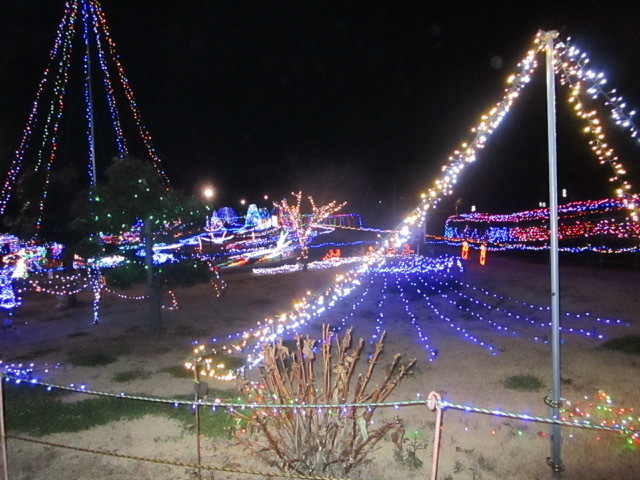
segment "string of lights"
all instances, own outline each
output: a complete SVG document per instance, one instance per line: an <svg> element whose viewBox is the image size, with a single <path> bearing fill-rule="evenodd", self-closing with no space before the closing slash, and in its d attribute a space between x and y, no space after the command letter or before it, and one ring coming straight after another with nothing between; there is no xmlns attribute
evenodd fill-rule
<svg viewBox="0 0 640 480"><path fill-rule="evenodd" d="M626 202L620 199L604 199L595 201L583 201L567 203L559 207L559 242L564 243L570 241L581 240L588 245L568 247L570 250L583 249L594 251L627 251L638 248L640 237L640 224L627 216L628 208ZM523 246L548 248L549 240L549 210L544 208L509 214L494 215L483 213L467 213L449 217L445 223L444 239L488 243L489 248L504 249L508 247L519 248ZM621 242L634 244L615 249L604 245ZM600 245L589 245L594 241L598 241Z"/></svg>
<svg viewBox="0 0 640 480"><path fill-rule="evenodd" d="M431 346L431 340L421 327L418 317L411 309L411 305L407 297L407 293L404 288L402 288L400 280L401 276L397 275L395 278L396 286L400 292L399 297L403 305L406 314L409 318L411 324L415 330L417 339L422 343L423 347L427 352L427 360L432 363L436 358L438 354L437 350ZM403 273L404 279L415 287L415 282L410 278L408 273Z"/></svg>
<svg viewBox="0 0 640 480"><path fill-rule="evenodd" d="M42 188L42 194L38 202L37 213L35 224L36 229L41 228L45 204L48 194L53 163L55 159L58 145L57 137L64 104L65 88L68 82L68 73L71 54L74 28L69 24L63 30L61 61L52 88L53 93L50 100L49 111L44 123L41 144L37 152L37 159L34 171L44 170L44 184ZM75 20L78 8L77 4L69 16L69 20ZM46 156L44 162L42 156Z"/></svg>
<svg viewBox="0 0 640 480"><path fill-rule="evenodd" d="M426 289L417 290L417 292L423 296L425 305L430 309L434 317L444 321L447 325L460 334L463 339L482 347L488 351L489 351L493 357L499 353L498 349L489 342L481 339L460 325L453 319L444 312L430 300L429 291L433 287L428 284L424 278L420 277L420 282Z"/></svg>
<svg viewBox="0 0 640 480"><path fill-rule="evenodd" d="M8 365L0 363L0 381L12 381L18 385L23 383L44 388L48 391L58 390L98 396L122 398L158 403L169 404L175 407L184 406L194 409L198 407L209 407L213 412L220 408L232 412L236 409L253 409L263 407L269 407L275 415L280 410L291 409L297 412L306 409L315 409L319 411L332 410L337 412L352 407L370 409L376 407L391 407L397 410L404 407L419 406L427 406L431 409L451 409L519 420L529 422L555 424L589 430L622 434L625 439L625 447L635 449L640 443L640 419L632 408L614 406L611 396L601 390L593 399L585 396L582 402L563 401L560 418L549 418L523 413L516 413L493 408L478 407L473 405L460 404L437 398L433 407L417 392L415 400L407 400L388 402L348 403L331 405L321 404L280 404L265 401L270 397L266 396L259 401L252 403L243 403L241 398L226 400L219 398L198 401L137 395L122 392L117 394L89 389L86 384L59 385L41 381L24 375L20 370L14 371ZM496 430L492 429L490 433L496 435ZM518 430L518 435L522 437L522 430ZM597 440L603 439L598 435Z"/></svg>
<svg viewBox="0 0 640 480"><path fill-rule="evenodd" d="M604 246L589 245L574 247L559 247L557 251L569 253L583 253L612 254L635 253L640 252L640 246L621 248L616 248ZM511 251L515 250L528 251L545 251L549 249L549 244L539 245L512 243L510 244L500 244L486 245L487 250L496 252L501 251ZM466 241L469 247L478 250L485 244L484 241L466 240L461 239L453 240L433 235L428 235L431 240L427 240L426 243L435 245L442 244L452 246L460 246Z"/></svg>
<svg viewBox="0 0 640 480"><path fill-rule="evenodd" d="M4 213L11 196L14 187L17 181L18 176L22 169L25 153L30 143L34 131L38 122L38 115L43 97L43 93L47 84L50 80L51 69L53 65L60 49L64 42L65 35L68 35L67 24L73 24L73 20L77 15L77 3L72 3L66 2L63 16L58 26L53 46L49 54L49 58L47 66L44 71L36 91L36 95L24 129L22 135L19 145L13 158L4 183L0 192L0 213Z"/></svg>
<svg viewBox="0 0 640 480"><path fill-rule="evenodd" d="M91 23L91 30L95 35L94 39L97 49L97 55L102 73L108 108L111 119L111 125L114 130L118 154L121 158L127 155L126 140L122 128L120 115L116 106L115 92L112 84L101 38L102 31L101 26L95 5L90 2L83 2L83 11L84 39L86 45L90 45L91 39L89 27ZM92 100L90 96L91 88L91 61L89 53L89 49L86 49L84 57L85 85L85 101L87 128L87 134L89 142L89 160L93 157L92 124ZM95 173L92 165L88 165L88 170L92 176L92 185L96 185Z"/></svg>
<svg viewBox="0 0 640 480"><path fill-rule="evenodd" d="M68 0L56 33L54 44L49 54L49 60L38 86L35 99L20 141L0 192L0 214L5 212L20 173L24 168L27 151L31 144L36 144L35 163L31 169L36 172L43 172L43 183L40 197L36 202L37 215L36 228L40 228L48 195L54 163L57 153L60 123L65 111L66 88L68 84L75 44L80 42L84 46L94 43L105 90L106 101L115 133L115 139L120 157L126 155L127 151L120 113L116 104L115 88L109 66L113 64L140 136L157 171L167 184L168 180L153 146L150 134L142 122L140 113L124 69L116 52L116 46L109 32L104 14L97 0ZM90 58L89 49L85 49L82 58L82 70L84 78L85 115L87 124L86 131L90 160L93 154L90 84ZM95 173L89 164L90 184L95 185ZM48 100L48 107L44 105Z"/></svg>
<svg viewBox="0 0 640 480"><path fill-rule="evenodd" d="M104 13L98 1L96 0L83 0L89 1L94 15L95 21L100 29L109 52L111 62L116 68L121 86L122 86L139 133L155 168L158 173L168 186L169 180L161 165L161 161L154 148L151 136L146 127L142 122L142 118L129 81L119 57L116 51L116 44L110 34Z"/></svg>
<svg viewBox="0 0 640 480"><path fill-rule="evenodd" d="M493 293L481 287L474 286L456 279L455 282L459 284L461 288L465 288L482 294L497 301L499 304L514 303L522 305L533 310L546 311L550 311L551 307L547 305L545 306L537 305L509 296L502 295L497 293ZM568 318L573 318L577 320L588 319L595 322L607 325L630 326L632 323L620 319L616 319L597 317L594 318L589 312L578 314L571 312L563 312L562 314Z"/></svg>
<svg viewBox="0 0 640 480"><path fill-rule="evenodd" d="M556 72L560 74L560 81L569 87L569 103L573 105L573 109L578 118L586 123L583 132L591 136L589 145L601 164L608 163L613 169L613 176L608 180L618 185L615 192L617 197L623 199L628 207L632 218L638 220L636 209L637 194L630 194L631 186L625 178L626 174L626 169L608 142L604 129L604 123L600 120L595 109L587 110L584 88L584 83L590 84L587 90L593 100L604 96L605 104L611 106L611 116L616 124L628 129L632 137L637 137L637 130L631 118L634 112L628 115L623 111L626 106L621 97L617 97L615 90L606 93L602 87L608 82L603 73L596 73L592 70L583 68L590 62L587 55L574 46L569 46L569 39L566 44L558 41L554 47L558 58L555 65Z"/></svg>
<svg viewBox="0 0 640 480"><path fill-rule="evenodd" d="M399 233L390 236L383 247L385 248L403 243L414 227L423 227L428 210L436 207L443 197L451 194L459 176L467 164L475 162L478 153L484 146L489 137L501 123L524 87L528 84L537 66L536 56L545 51L544 32L537 32L532 45L517 67L517 72L508 77L503 97L486 114L482 115L479 123L471 128L472 140L463 142L460 147L453 152L441 168L441 173L432 186L421 197L421 201L414 211L401 222ZM617 198L621 199L627 208L629 217L635 222L636 196L631 194L631 186L624 178L626 170L605 140L603 122L598 118L595 109L585 113L582 103L577 104L578 98L582 96L582 90L575 87L568 100L577 105L574 109L578 116L589 121L587 133L594 135L591 146L599 160L610 164L615 172L611 180L619 185L615 192ZM578 63L570 58L579 51L574 47L568 49L562 42L556 42L554 51L556 58L555 67L565 83L581 78L599 78L597 82L603 86L606 82L602 75L584 71ZM595 97L604 97L612 108L612 119L629 130L634 138L637 131L628 117L620 113L627 106L617 96L613 97L600 94ZM589 93L599 92L598 88L591 85ZM611 250L599 248L601 251Z"/></svg>

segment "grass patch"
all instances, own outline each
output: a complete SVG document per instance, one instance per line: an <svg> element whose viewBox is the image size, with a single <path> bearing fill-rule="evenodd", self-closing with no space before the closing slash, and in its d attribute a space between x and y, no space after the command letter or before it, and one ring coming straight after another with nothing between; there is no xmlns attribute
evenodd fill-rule
<svg viewBox="0 0 640 480"><path fill-rule="evenodd" d="M67 338L73 338L89 336L91 334L87 332L76 332L68 335L67 334Z"/></svg>
<svg viewBox="0 0 640 480"><path fill-rule="evenodd" d="M202 435L213 438L229 435L228 430L234 427L237 421L230 416L224 409L218 409L214 410L210 407L201 406L200 409L200 430ZM172 407L168 414L170 417L182 423L185 428L191 430L194 425L196 420L194 407L189 406ZM233 398L238 396L238 392L231 390L219 390L213 389L209 391L209 398ZM192 397L177 397L186 399L191 401Z"/></svg>
<svg viewBox="0 0 640 480"><path fill-rule="evenodd" d="M201 365L204 365L207 361L216 371L216 373L225 373L231 370L236 370L246 365L246 361L243 357L238 357L225 354L213 353L202 357ZM158 372L167 373L172 376L177 378L194 379L194 372L186 368L182 365L176 365L163 368ZM293 351L296 349L295 342L291 341L291 344L287 345L287 341L284 341L285 345ZM221 364L225 367L218 368L216 367ZM206 381L206 377L202 379Z"/></svg>
<svg viewBox="0 0 640 480"><path fill-rule="evenodd" d="M515 375L506 378L502 383L505 388L510 389L524 391L531 391L533 392L538 391L544 387L543 383L537 376L531 375Z"/></svg>
<svg viewBox="0 0 640 480"><path fill-rule="evenodd" d="M46 348L44 349L34 350L27 355L27 357L40 357L58 353L62 350L58 348Z"/></svg>
<svg viewBox="0 0 640 480"><path fill-rule="evenodd" d="M76 402L62 402L61 398L66 392L58 390L48 392L41 388L24 383L17 385L10 383L5 384L5 410L8 433L24 433L38 436L68 432L78 432L119 420L131 420L150 415L164 416L180 421L187 429L195 424L195 413L192 407L188 406L175 407L171 405L140 401L117 397L92 397ZM201 407L201 434L213 438L224 435L235 422L224 410L211 411L208 407ZM221 398L231 398L238 395L235 391L213 390L210 395Z"/></svg>
<svg viewBox="0 0 640 480"><path fill-rule="evenodd" d="M206 355L202 357L203 361L210 360L211 364L215 366L222 364L224 365L223 370L236 370L246 365L246 358L233 356L224 354L214 353L216 354L212 354ZM282 343L289 348L293 352L296 348L295 341L291 341L291 345L287 345L287 340Z"/></svg>
<svg viewBox="0 0 640 480"><path fill-rule="evenodd" d="M5 404L6 412L7 429L11 432L20 432L38 436L66 432L77 432L118 420L125 419L129 420L159 412L158 405L154 406L151 402L133 401L115 397L92 397L85 400L74 402L61 402L62 391L48 392L39 387L7 385L6 391L7 397Z"/></svg>
<svg viewBox="0 0 640 480"><path fill-rule="evenodd" d="M158 371L162 373L167 373L172 376L178 378L185 378L194 379L194 373L181 365L178 366L171 366L163 368Z"/></svg>
<svg viewBox="0 0 640 480"><path fill-rule="evenodd" d="M125 371L119 372L112 376L112 381L120 383L130 382L136 380L143 380L151 377L151 373L139 370L129 370Z"/></svg>
<svg viewBox="0 0 640 480"><path fill-rule="evenodd" d="M603 348L610 350L618 351L629 354L640 355L640 336L634 335L628 335L626 336L618 337L610 339L602 343Z"/></svg>
<svg viewBox="0 0 640 480"><path fill-rule="evenodd" d="M68 363L74 366L101 366L110 364L116 362L117 358L116 356L110 354L98 353L92 353L90 354L81 354L73 356L68 359Z"/></svg>
<svg viewBox="0 0 640 480"><path fill-rule="evenodd" d="M208 335L209 331L203 328L194 326L179 326L181 327L176 327L171 330L171 337L205 337Z"/></svg>

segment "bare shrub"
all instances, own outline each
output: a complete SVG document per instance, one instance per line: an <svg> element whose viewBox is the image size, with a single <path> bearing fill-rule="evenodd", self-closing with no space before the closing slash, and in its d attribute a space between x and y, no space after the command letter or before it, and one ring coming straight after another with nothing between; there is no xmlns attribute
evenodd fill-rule
<svg viewBox="0 0 640 480"><path fill-rule="evenodd" d="M392 438L401 438L402 425L399 418L383 423L374 429L371 421L377 407L371 403L383 402L414 366L415 358L406 364L400 364L400 355L396 355L381 381L368 392L374 371L383 349L384 333L379 337L366 367L362 373L355 372L365 344L363 338L352 348L352 327L347 330L342 339L325 325L323 329L319 359L322 365L320 376L316 377L314 366L316 359L313 349L315 341L308 337L296 336L296 351L292 352L280 342L263 347L264 360L260 372L262 383L246 382L240 389L245 403L257 405L251 412L235 410L231 414L239 420L241 426L234 434L238 441L268 464L282 471L308 475L320 474L343 475L368 461L368 455L388 432L393 431ZM277 405L296 405L296 408L278 408ZM348 406L335 406L341 404L357 404Z"/></svg>

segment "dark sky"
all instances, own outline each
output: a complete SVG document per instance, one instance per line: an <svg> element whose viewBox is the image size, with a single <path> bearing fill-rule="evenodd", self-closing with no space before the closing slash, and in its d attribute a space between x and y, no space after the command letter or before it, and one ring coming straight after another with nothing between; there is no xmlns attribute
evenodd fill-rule
<svg viewBox="0 0 640 480"><path fill-rule="evenodd" d="M538 30L558 30L590 55L593 69L601 69L631 107L640 105L640 33L640 6L635 2L596 2L529 2L326 1L102 0L102 7L147 127L173 184L189 192L209 179L219 191L219 203L232 205L242 197L257 203L264 193L274 198L301 189L325 200L346 200L370 222L390 223L413 206L453 149L469 136L469 129L501 96L506 77L512 73ZM537 77L473 167L468 169L451 200L441 205L446 211L456 199L462 211L474 204L482 211L504 212L533 207L547 196L544 72L541 64ZM17 145L63 11L64 0L3 0L0 9L0 164L4 172ZM568 116L564 91L558 87L559 182L575 199L598 198L612 194L606 181L609 171L597 165L575 123ZM106 117L96 119L98 161L104 166L113 154ZM629 165L640 161L640 147L621 134L621 156ZM61 135L61 163L85 139ZM68 110L81 111L81 91L69 92Z"/></svg>

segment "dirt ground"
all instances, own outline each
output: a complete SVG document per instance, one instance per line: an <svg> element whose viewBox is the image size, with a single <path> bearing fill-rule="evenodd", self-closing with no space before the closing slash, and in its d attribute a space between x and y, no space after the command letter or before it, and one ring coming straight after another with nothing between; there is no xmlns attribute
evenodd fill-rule
<svg viewBox="0 0 640 480"><path fill-rule="evenodd" d="M394 401L425 398L434 390L451 403L544 417L550 413L542 398L551 392L551 358L549 318L549 269L546 264L492 255L484 268L470 261L457 277L458 288L437 293L428 290L428 277L387 272L363 277L362 286L299 332L319 339L322 323L355 327L355 336L367 339L386 330L385 359L398 352L404 359L417 358L416 371L391 394ZM60 385L83 384L92 390L170 397L192 393L192 381L171 376L163 369L184 363L195 341L207 344L256 327L257 322L291 310L294 301L309 291L315 291L333 283L337 269L270 275L222 272L228 287L219 299L210 284L175 291L180 309L163 313L165 336L151 337L145 318L145 303L105 293L101 302L99 324L92 324L92 296L81 292L79 307L56 311L53 295L23 291L23 304L15 315L16 329L0 333L0 357L5 363L34 362L38 371L51 366L50 373L38 372L39 379ZM443 412L438 479L583 479L640 478L640 452L625 448L622 435L562 428L562 460L566 470L557 476L545 462L550 453L549 426L486 414L465 412L451 408ZM607 391L618 406L639 407L638 357L603 349L601 339L569 332L571 328L611 337L640 334L640 295L640 271L562 265L560 278L563 331L561 349L562 397L573 402L594 398L599 390ZM146 463L65 450L9 439L9 473L11 480L70 479L195 479L194 469ZM192 464L196 460L195 434L174 421L158 415L135 420L116 422L76 434L54 434L40 440ZM395 461L392 441L383 440L368 466L349 478L390 479L418 479L430 475L436 415L424 406L377 410L375 421L401 416L407 432L418 432L420 444L415 453L425 464L419 470ZM214 442L202 439L202 464L234 470L274 471L226 437ZM91 352L112 353L119 359L114 363L100 368L74 367L68 361L74 355ZM543 387L535 393L504 388L504 381L512 375L533 375L542 379ZM134 370L148 372L148 378L127 383L114 382L114 374ZM263 478L258 475L205 471L202 478L230 479ZM229 388L229 383L211 381L212 387ZM141 295L142 291L127 291L128 296Z"/></svg>

